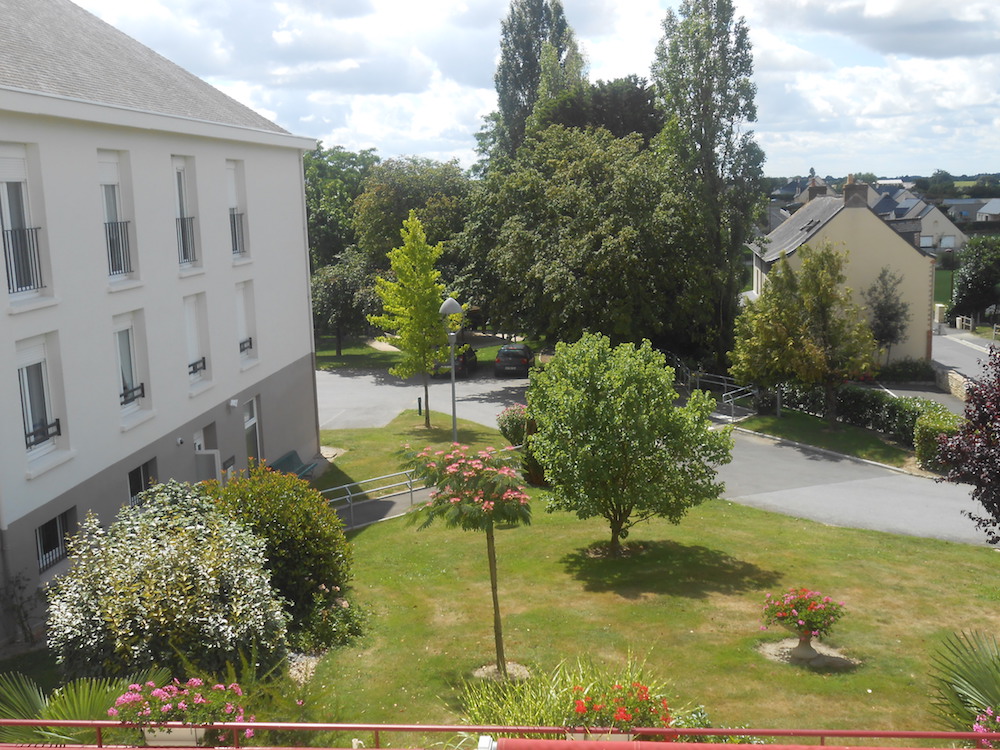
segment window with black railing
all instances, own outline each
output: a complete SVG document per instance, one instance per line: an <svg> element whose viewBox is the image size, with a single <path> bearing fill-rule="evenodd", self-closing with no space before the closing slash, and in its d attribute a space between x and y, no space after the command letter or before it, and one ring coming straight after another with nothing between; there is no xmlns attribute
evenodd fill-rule
<svg viewBox="0 0 1000 750"><path fill-rule="evenodd" d="M125 388L120 394L120 402L121 406L125 406L130 405L145 397L144 387L144 383L139 383L139 384L129 388Z"/></svg>
<svg viewBox="0 0 1000 750"><path fill-rule="evenodd" d="M54 421L38 424L33 430L25 432L25 441L27 449L32 449L47 442L57 436L61 435L61 430L60 421L57 417Z"/></svg>
<svg viewBox="0 0 1000 750"><path fill-rule="evenodd" d="M66 537L69 532L70 520L70 512L66 511L36 529L36 545L40 572L47 569L56 563L66 558L68 553L66 542Z"/></svg>
<svg viewBox="0 0 1000 750"><path fill-rule="evenodd" d="M239 351L241 355L250 353L253 349L253 341L252 337L247 337L249 338L244 339L239 342Z"/></svg>
<svg viewBox="0 0 1000 750"><path fill-rule="evenodd" d="M230 208L230 225L231 231L232 251L234 256L242 256L246 254L246 248L244 234L244 221L245 215L236 208Z"/></svg>
<svg viewBox="0 0 1000 750"><path fill-rule="evenodd" d="M132 273L128 227L128 221L105 222L105 229L109 274L113 277L125 276Z"/></svg>
<svg viewBox="0 0 1000 750"><path fill-rule="evenodd" d="M35 228L5 229L2 233L8 290L11 294L44 288L38 242L39 228Z"/></svg>
<svg viewBox="0 0 1000 750"><path fill-rule="evenodd" d="M188 367L189 375L194 376L207 369L207 361L206 357L201 357L201 358L190 363Z"/></svg>
<svg viewBox="0 0 1000 750"><path fill-rule="evenodd" d="M183 265L194 264L197 260L194 232L194 217L182 217L176 219L177 225L177 237L179 256L179 262Z"/></svg>

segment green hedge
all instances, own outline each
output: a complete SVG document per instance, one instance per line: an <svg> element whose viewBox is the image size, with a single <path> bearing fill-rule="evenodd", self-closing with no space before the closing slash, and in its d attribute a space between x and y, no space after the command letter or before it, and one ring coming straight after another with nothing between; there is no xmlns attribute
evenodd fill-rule
<svg viewBox="0 0 1000 750"><path fill-rule="evenodd" d="M926 412L937 412L944 409L937 402L915 397L896 397L885 391L874 388L865 388L848 384L840 387L837 392L837 413L840 421L884 434L901 444L912 449L915 445L915 431L918 418ZM824 413L824 395L821 386L781 385L782 402L783 406L819 416Z"/></svg>
<svg viewBox="0 0 1000 750"><path fill-rule="evenodd" d="M926 410L918 419L915 426L914 440L918 462L923 468L934 471L943 471L946 467L938 458L938 437L943 433L949 436L957 434L964 420L961 416L955 414L940 406L937 410Z"/></svg>

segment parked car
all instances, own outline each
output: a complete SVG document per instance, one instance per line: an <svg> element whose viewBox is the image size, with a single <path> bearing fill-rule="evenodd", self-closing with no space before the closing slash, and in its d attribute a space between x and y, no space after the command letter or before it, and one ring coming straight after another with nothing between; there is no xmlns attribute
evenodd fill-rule
<svg viewBox="0 0 1000 750"><path fill-rule="evenodd" d="M495 376L508 375L517 375L527 378L529 369L534 363L534 355L530 347L522 343L501 345L494 362L494 372Z"/></svg>
<svg viewBox="0 0 1000 750"><path fill-rule="evenodd" d="M456 348L455 357L455 364L456 378L469 376L467 375L478 370L478 364L477 351L467 344ZM434 376L448 374L450 369L450 361L435 363L434 367L431 374Z"/></svg>

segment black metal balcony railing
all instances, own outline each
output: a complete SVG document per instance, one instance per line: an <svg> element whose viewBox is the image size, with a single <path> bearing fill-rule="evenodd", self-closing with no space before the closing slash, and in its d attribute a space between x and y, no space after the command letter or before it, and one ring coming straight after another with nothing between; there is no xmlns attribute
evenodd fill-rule
<svg viewBox="0 0 1000 750"><path fill-rule="evenodd" d="M38 236L39 228L3 229L3 242L8 290L10 294L35 290L43 288L43 283L38 245Z"/></svg>
<svg viewBox="0 0 1000 750"><path fill-rule="evenodd" d="M120 393L120 400L121 406L127 406L137 401L137 400L145 397L144 388L144 383L139 383L138 385L131 388L127 388Z"/></svg>
<svg viewBox="0 0 1000 750"><path fill-rule="evenodd" d="M39 555L39 572L43 572L68 556L68 551L65 543L61 543L60 545Z"/></svg>
<svg viewBox="0 0 1000 750"><path fill-rule="evenodd" d="M109 276L116 277L125 276L132 272L130 253L130 247L128 231L128 221L105 222L105 230L109 272Z"/></svg>
<svg viewBox="0 0 1000 750"><path fill-rule="evenodd" d="M233 255L237 256L241 256L245 254L246 250L244 238L244 214L239 212L234 208L230 208L230 223Z"/></svg>
<svg viewBox="0 0 1000 750"><path fill-rule="evenodd" d="M44 424L25 434L26 449L30 449L46 442L52 438L61 435L61 427L59 419L55 419L53 422Z"/></svg>
<svg viewBox="0 0 1000 750"><path fill-rule="evenodd" d="M207 369L207 362L206 357L203 357L189 364L188 369L190 375L195 375L198 373Z"/></svg>
<svg viewBox="0 0 1000 750"><path fill-rule="evenodd" d="M253 340L251 336L239 342L239 351L241 355L252 350L253 348Z"/></svg>
<svg viewBox="0 0 1000 750"><path fill-rule="evenodd" d="M197 259L194 237L194 217L176 218L178 248L179 254L179 261L182 265L195 263Z"/></svg>

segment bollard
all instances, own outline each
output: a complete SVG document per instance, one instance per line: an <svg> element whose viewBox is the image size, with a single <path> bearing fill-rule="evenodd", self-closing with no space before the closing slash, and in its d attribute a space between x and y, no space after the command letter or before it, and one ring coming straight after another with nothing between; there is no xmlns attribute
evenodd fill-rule
<svg viewBox="0 0 1000 750"><path fill-rule="evenodd" d="M422 398L418 397L417 401L418 411L418 415L422 416Z"/></svg>

